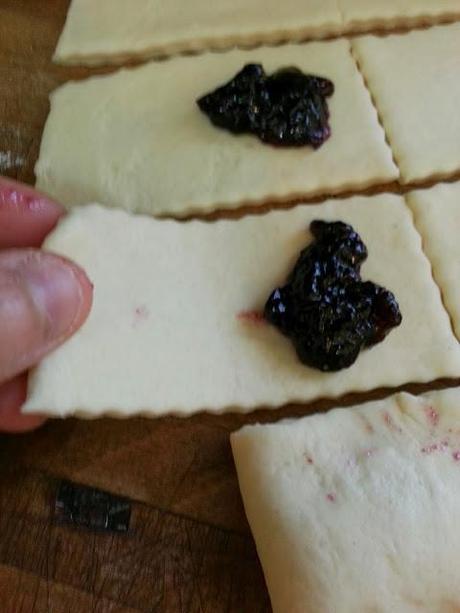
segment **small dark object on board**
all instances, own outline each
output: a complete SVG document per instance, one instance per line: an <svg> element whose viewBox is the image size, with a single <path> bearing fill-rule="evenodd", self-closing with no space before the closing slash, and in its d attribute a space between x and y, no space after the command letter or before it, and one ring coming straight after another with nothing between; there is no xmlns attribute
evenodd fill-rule
<svg viewBox="0 0 460 613"><path fill-rule="evenodd" d="M59 486L55 502L55 519L57 523L66 524L98 531L109 532L126 532L129 527L131 512L131 505L127 500L99 490L79 485L66 481L62 481Z"/></svg>

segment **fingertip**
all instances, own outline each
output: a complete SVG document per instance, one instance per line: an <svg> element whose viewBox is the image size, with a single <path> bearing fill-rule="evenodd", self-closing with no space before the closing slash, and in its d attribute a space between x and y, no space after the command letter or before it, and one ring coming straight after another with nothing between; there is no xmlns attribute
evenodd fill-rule
<svg viewBox="0 0 460 613"><path fill-rule="evenodd" d="M79 325L81 325L85 322L88 317L92 307L93 301L94 289L94 285L87 275L86 272L77 265L74 264L77 270L77 277L81 285L82 291L82 300L81 319Z"/></svg>
<svg viewBox="0 0 460 613"><path fill-rule="evenodd" d="M36 429L42 425L46 421L46 417L41 415L22 415L21 408L26 398L27 392L27 375L23 374L0 386L0 431L10 433L25 433Z"/></svg>
<svg viewBox="0 0 460 613"><path fill-rule="evenodd" d="M31 249L23 250L14 249L0 252L0 288L2 295L0 306L0 381L7 381L38 363L46 355L64 342L78 330L87 318L91 308L93 291L92 284L83 270L76 264L61 256L48 252Z"/></svg>
<svg viewBox="0 0 460 613"><path fill-rule="evenodd" d="M37 191L31 187L0 176L0 248L21 247L39 247L47 235L55 226L60 217L64 214L65 210L62 206L49 197Z"/></svg>
<svg viewBox="0 0 460 613"><path fill-rule="evenodd" d="M93 301L94 286L84 270L77 264L62 256L55 256L73 269L75 277L79 284L81 293L80 296L80 306L72 326L68 332L67 337L73 334L84 324L90 313Z"/></svg>

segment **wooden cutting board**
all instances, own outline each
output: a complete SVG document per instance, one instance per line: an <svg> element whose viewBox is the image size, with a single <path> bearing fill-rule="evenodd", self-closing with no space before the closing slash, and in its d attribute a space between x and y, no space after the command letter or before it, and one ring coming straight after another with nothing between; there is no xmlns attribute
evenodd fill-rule
<svg viewBox="0 0 460 613"><path fill-rule="evenodd" d="M198 416L188 419L166 418L154 420L136 419L122 421L106 419L90 422L71 420L50 422L37 433L20 436L0 436L0 607L4 613L52 612L57 613L115 612L196 613L269 613L270 607L265 585L242 506L229 444L229 433L247 423L298 415L384 396L389 390L380 390L375 393L271 411L260 411L252 415ZM111 69L64 68L52 65L50 58L63 25L69 0L0 0L0 173L33 184L33 169L38 153L42 130L48 111L48 93L62 82ZM129 534L110 536L55 525L52 520L53 498L60 477L128 496L133 502L133 514ZM435 386L405 386L408 391L418 392L453 382L440 382Z"/></svg>

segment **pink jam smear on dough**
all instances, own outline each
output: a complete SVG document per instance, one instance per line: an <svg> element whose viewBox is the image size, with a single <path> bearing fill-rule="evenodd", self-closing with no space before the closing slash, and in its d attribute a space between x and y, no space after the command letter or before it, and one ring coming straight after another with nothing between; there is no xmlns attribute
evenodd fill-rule
<svg viewBox="0 0 460 613"><path fill-rule="evenodd" d="M134 312L134 324L133 322L134 327L144 322L148 319L150 314L148 309L145 305L141 305L137 307L136 308Z"/></svg>
<svg viewBox="0 0 460 613"><path fill-rule="evenodd" d="M363 424L365 431L370 434L374 432L374 428L368 419L363 415L359 415L359 417L361 420Z"/></svg>
<svg viewBox="0 0 460 613"><path fill-rule="evenodd" d="M256 311L241 311L237 316L238 319L244 322L250 323L258 325L267 323L265 319L262 312Z"/></svg>
<svg viewBox="0 0 460 613"><path fill-rule="evenodd" d="M425 413L428 421L432 427L436 427L438 425L439 421L439 414L437 410L432 407L428 407L425 409Z"/></svg>
<svg viewBox="0 0 460 613"><path fill-rule="evenodd" d="M393 419L389 413L388 412L384 412L383 417L385 423L390 430L401 433L402 429L398 426L395 423Z"/></svg>
<svg viewBox="0 0 460 613"><path fill-rule="evenodd" d="M422 453L429 454L439 451L440 452L444 452L447 448L449 446L449 442L445 440L439 443L435 443L426 446L421 449Z"/></svg>

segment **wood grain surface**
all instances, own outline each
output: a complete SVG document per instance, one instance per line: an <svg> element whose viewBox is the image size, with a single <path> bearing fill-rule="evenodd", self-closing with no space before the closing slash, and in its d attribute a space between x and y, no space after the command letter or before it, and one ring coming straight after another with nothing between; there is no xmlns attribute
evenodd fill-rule
<svg viewBox="0 0 460 613"><path fill-rule="evenodd" d="M259 563L243 510L229 444L230 432L249 422L274 420L388 395L389 390L379 390L373 393L303 406L290 406L278 411L260 411L251 415L197 416L185 420L176 418L116 420L103 419L92 422L72 420L50 422L37 433L19 436L0 436L0 612L5 613L141 613L269 613L270 605ZM33 184L33 169L38 153L42 130L48 111L48 95L59 83L112 69L94 70L53 66L50 59L65 18L69 0L0 0L0 173ZM133 517L128 535L105 535L55 525L52 520L53 498L59 478L63 477L126 496L133 500ZM460 383L455 381L442 381L430 386L407 386L403 389L416 392Z"/></svg>

